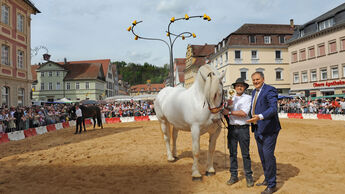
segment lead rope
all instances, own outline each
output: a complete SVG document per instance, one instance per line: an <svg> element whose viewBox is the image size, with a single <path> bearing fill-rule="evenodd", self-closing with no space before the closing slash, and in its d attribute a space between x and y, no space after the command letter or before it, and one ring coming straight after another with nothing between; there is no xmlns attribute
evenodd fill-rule
<svg viewBox="0 0 345 194"><path fill-rule="evenodd" d="M226 156L227 152L226 151L226 134L225 129L227 128L225 124L223 117L221 120L223 124L223 127L220 128L223 128L224 134L224 154L225 152L224 157L224 169L226 169L226 159L227 161Z"/></svg>

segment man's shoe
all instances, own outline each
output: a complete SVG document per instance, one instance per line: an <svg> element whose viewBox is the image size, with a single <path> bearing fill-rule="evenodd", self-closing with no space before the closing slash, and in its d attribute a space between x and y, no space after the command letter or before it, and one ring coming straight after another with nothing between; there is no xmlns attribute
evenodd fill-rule
<svg viewBox="0 0 345 194"><path fill-rule="evenodd" d="M238 177L235 177L231 176L229 180L228 180L226 184L229 185L231 185L239 181Z"/></svg>
<svg viewBox="0 0 345 194"><path fill-rule="evenodd" d="M253 187L254 186L254 182L252 177L248 178L246 178L247 183L247 187Z"/></svg>
<svg viewBox="0 0 345 194"><path fill-rule="evenodd" d="M277 190L276 186L271 188L267 187L266 188L263 192L260 193L263 194L271 194L275 192L276 190L277 192Z"/></svg>
<svg viewBox="0 0 345 194"><path fill-rule="evenodd" d="M268 184L269 183L265 180L261 183L257 183L256 186L267 186Z"/></svg>

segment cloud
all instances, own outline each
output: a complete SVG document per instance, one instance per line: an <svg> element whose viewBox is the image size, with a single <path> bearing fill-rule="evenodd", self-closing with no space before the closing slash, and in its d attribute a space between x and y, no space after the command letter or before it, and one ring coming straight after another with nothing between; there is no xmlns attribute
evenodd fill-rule
<svg viewBox="0 0 345 194"><path fill-rule="evenodd" d="M126 55L129 60L136 62L141 61L141 62L145 61L149 61L150 57L151 59L152 53L150 52L141 52L131 51L127 51Z"/></svg>

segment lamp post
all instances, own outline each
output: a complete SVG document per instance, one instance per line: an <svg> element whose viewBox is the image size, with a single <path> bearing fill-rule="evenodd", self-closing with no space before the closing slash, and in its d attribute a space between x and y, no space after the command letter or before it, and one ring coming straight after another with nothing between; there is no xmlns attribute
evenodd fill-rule
<svg viewBox="0 0 345 194"><path fill-rule="evenodd" d="M196 38L196 34L189 32L184 32L177 34L171 32L170 29L171 24L177 21L184 20L189 20L195 18L203 18L204 20L211 21L211 19L208 15L204 14L203 16L189 16L185 13L185 17L177 18L173 17L171 18L166 32L169 39L169 41L168 42L162 39L156 38L151 38L140 36L134 32L134 29L136 25L143 22L144 21L133 21L132 24L127 30L132 32L135 36L135 40L141 39L146 40L153 40L160 41L164 43L168 46L169 54L170 62L169 60L170 66L169 85L173 87L174 86L174 82L173 57L173 47L176 40L180 37L184 40L191 37Z"/></svg>

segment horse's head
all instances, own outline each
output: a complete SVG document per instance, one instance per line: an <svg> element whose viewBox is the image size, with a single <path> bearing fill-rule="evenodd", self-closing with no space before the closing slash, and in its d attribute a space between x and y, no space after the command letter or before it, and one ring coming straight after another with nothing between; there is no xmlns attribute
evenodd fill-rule
<svg viewBox="0 0 345 194"><path fill-rule="evenodd" d="M224 76L225 76L225 72L224 72L220 75L217 70L216 70L209 65L206 64L201 67L200 67L199 71L201 76L204 81L204 94L209 107L210 112L213 114L213 120L217 120L221 118L221 114L220 113L223 107L223 85L222 81Z"/></svg>

